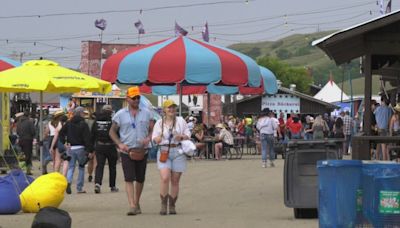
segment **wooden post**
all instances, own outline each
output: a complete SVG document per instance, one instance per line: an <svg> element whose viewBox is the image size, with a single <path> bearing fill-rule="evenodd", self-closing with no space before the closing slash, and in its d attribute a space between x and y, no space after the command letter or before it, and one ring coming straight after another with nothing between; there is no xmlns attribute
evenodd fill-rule
<svg viewBox="0 0 400 228"><path fill-rule="evenodd" d="M364 71L363 70L365 80L364 99L365 108L364 117L363 132L364 130L365 135L371 135L371 101L372 87L372 83L371 54L367 53L365 56L363 63L363 67Z"/></svg>

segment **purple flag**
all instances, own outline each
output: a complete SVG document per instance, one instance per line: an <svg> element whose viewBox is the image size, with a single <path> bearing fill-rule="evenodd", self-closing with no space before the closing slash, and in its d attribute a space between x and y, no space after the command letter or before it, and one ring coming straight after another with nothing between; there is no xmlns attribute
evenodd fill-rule
<svg viewBox="0 0 400 228"><path fill-rule="evenodd" d="M208 24L207 21L203 29L202 33L202 37L205 42L209 42L209 33Z"/></svg>
<svg viewBox="0 0 400 228"><path fill-rule="evenodd" d="M97 19L94 24L96 25L94 26L101 30L103 30L101 31L105 30L107 23L105 19Z"/></svg>
<svg viewBox="0 0 400 228"><path fill-rule="evenodd" d="M187 31L180 26L175 22L175 35L178 36L180 35L185 36L188 34L188 31Z"/></svg>
<svg viewBox="0 0 400 228"><path fill-rule="evenodd" d="M133 24L135 25L135 26L138 30L139 34L145 34L144 26L143 25L141 21L139 20Z"/></svg>
<svg viewBox="0 0 400 228"><path fill-rule="evenodd" d="M391 4L392 6L391 2L393 1L390 0L389 1L386 8L385 14L391 13Z"/></svg>

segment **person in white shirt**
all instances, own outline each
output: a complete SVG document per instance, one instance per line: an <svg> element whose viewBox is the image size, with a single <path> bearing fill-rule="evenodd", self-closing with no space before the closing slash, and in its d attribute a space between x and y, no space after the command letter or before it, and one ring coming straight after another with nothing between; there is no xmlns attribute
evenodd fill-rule
<svg viewBox="0 0 400 228"><path fill-rule="evenodd" d="M190 131L191 133L195 125L194 121L194 117L190 116L188 119L188 121L187 125Z"/></svg>
<svg viewBox="0 0 400 228"><path fill-rule="evenodd" d="M218 132L218 136L216 136L216 138L219 142L215 144L215 159L217 160L221 160L222 152L224 147L229 147L233 146L234 142L234 139L232 133L227 130L223 124L220 123L216 125L216 128Z"/></svg>
<svg viewBox="0 0 400 228"><path fill-rule="evenodd" d="M152 139L156 144L161 145L157 155L157 163L160 174L160 190L161 206L160 215L167 215L167 208L169 204L169 214L176 214L175 205L178 197L179 189L179 184L182 173L186 170L186 162L187 160L185 155L178 152L181 148L180 142L184 140L189 140L191 135L190 131L185 120L181 117L176 117L176 108L177 106L173 100L166 100L163 104L163 108L164 116L159 120L155 124L152 135ZM169 187L171 184L171 190Z"/></svg>
<svg viewBox="0 0 400 228"><path fill-rule="evenodd" d="M64 114L65 113L61 110L54 112L52 120L48 123L48 127L50 139L49 152L50 150L53 161L53 171L55 172L59 172L60 170L61 163L62 161L60 152L58 149L58 134L62 127L60 120L60 119Z"/></svg>
<svg viewBox="0 0 400 228"><path fill-rule="evenodd" d="M265 108L262 112L260 118L258 119L256 127L260 133L261 146L262 150L262 167L265 168L267 167L267 149L269 153L270 166L273 167L275 166L273 162L275 158L274 150L273 146L274 142L274 134L278 127L277 121L275 121L273 117L273 113L267 108Z"/></svg>

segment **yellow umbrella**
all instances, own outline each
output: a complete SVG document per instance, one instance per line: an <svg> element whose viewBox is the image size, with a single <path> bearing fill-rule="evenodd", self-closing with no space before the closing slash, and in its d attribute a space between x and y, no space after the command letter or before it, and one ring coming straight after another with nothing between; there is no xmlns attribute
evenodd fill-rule
<svg viewBox="0 0 400 228"><path fill-rule="evenodd" d="M34 60L25 62L22 66L4 71L0 73L0 92L40 92L40 140L43 141L43 123L42 118L43 114L42 110L43 98L43 92L58 93L67 93L78 92L82 90L93 92L107 93L111 91L112 87L110 83L85 74L62 67L58 63L47 60ZM41 161L43 165L43 154L41 153Z"/></svg>
<svg viewBox="0 0 400 228"><path fill-rule="evenodd" d="M112 88L110 83L85 74L62 67L58 63L47 60L34 60L23 63L23 66L0 72L0 91L5 92L39 92L62 93L77 92L84 90L94 92L106 93L110 92Z"/></svg>

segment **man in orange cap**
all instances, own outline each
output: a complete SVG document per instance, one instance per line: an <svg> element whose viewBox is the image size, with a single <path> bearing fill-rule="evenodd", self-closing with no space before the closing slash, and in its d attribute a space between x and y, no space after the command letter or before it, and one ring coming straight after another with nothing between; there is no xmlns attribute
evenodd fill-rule
<svg viewBox="0 0 400 228"><path fill-rule="evenodd" d="M147 163L147 152L150 147L150 143L153 127L154 125L152 113L148 110L139 108L140 98L141 97L139 88L137 86L131 87L127 90L127 99L128 107L119 110L112 119L112 125L110 131L110 136L120 151L122 164L125 180L126 190L130 208L127 215L132 215L141 214L141 210L139 202L143 188L143 184L145 180L146 167Z"/></svg>

